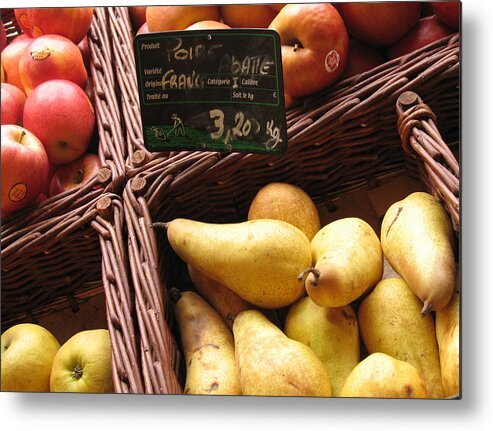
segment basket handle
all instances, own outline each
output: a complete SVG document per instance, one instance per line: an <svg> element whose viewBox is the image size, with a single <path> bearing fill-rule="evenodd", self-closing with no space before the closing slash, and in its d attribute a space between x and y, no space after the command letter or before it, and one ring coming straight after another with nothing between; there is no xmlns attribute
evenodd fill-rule
<svg viewBox="0 0 493 431"><path fill-rule="evenodd" d="M460 208L459 204L460 188L460 167L453 153L443 139L436 125L437 121L436 116L429 106L425 104L417 93L410 91L405 91L398 97L396 104L396 109L398 116L397 127L404 151L412 157L418 159L418 163L424 167L425 178L421 178L428 186L433 195L443 203L451 218L454 230L457 234L460 229Z"/></svg>

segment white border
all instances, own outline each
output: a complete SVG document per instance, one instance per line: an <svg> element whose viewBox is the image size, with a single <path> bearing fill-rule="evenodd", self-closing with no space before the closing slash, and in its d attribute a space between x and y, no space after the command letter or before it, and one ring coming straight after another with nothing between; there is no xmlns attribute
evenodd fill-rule
<svg viewBox="0 0 493 431"><path fill-rule="evenodd" d="M493 278L491 273L493 212L490 203L493 197L491 173L493 169L491 66L492 16L490 2L477 0L464 0L463 5L462 88L463 92L462 105L462 199L463 333L463 401L301 399L240 397L230 398L159 396L84 396L61 394L14 394L0 393L0 416L3 427L17 430L38 429L114 430L118 427L124 430L141 429L152 426L159 430L208 430L229 429L314 430L318 429L373 430L448 430L481 430L491 428L493 405L492 307ZM94 1L13 1L4 0L1 5L10 7L63 6L94 6ZM96 5L117 5L188 4L207 3L196 1L103 1ZM213 3L231 3L231 1L218 1ZM247 0L236 3L253 3Z"/></svg>

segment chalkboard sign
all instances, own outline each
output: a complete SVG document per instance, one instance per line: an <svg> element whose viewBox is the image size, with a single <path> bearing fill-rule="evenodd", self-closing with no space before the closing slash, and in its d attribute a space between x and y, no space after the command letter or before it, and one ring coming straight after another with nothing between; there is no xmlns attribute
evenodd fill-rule
<svg viewBox="0 0 493 431"><path fill-rule="evenodd" d="M134 44L144 140L145 147L150 151L189 150L283 154L287 148L287 136L279 34L275 31L264 29L220 29L214 30L189 30L142 34L135 37Z"/></svg>

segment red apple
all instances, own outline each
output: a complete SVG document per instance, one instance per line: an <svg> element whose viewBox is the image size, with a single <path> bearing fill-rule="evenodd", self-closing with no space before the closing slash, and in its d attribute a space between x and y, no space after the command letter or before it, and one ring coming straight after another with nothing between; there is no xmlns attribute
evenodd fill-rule
<svg viewBox="0 0 493 431"><path fill-rule="evenodd" d="M284 3L277 3L273 4L269 4L269 7L278 12L287 4Z"/></svg>
<svg viewBox="0 0 493 431"><path fill-rule="evenodd" d="M450 27L455 30L459 30L460 23L461 7L461 3L458 1L445 1L443 2L431 2L431 5L435 13L440 20L444 23Z"/></svg>
<svg viewBox="0 0 493 431"><path fill-rule="evenodd" d="M346 25L349 34L358 40L364 43L377 46L386 46L391 45L402 37L416 24L420 17L421 9L421 2L410 1L408 2L393 2L360 2L338 3L338 9Z"/></svg>
<svg viewBox="0 0 493 431"><path fill-rule="evenodd" d="M28 15L28 9L20 8L18 8L14 10L15 19L16 18L17 23L24 34L30 37L32 37L31 30L31 26Z"/></svg>
<svg viewBox="0 0 493 431"><path fill-rule="evenodd" d="M364 44L353 38L350 38L349 43L348 59L343 73L341 77L341 80L357 75L372 69L384 63L386 59L381 50L373 46Z"/></svg>
<svg viewBox="0 0 493 431"><path fill-rule="evenodd" d="M128 10L132 25L134 30L139 29L146 21L146 12L147 6L130 6L129 5Z"/></svg>
<svg viewBox="0 0 493 431"><path fill-rule="evenodd" d="M61 165L57 165L50 163L49 166L48 175L48 179L42 193L45 197L49 197L50 195L50 187L51 181L55 172L57 171L60 166L64 166L63 164Z"/></svg>
<svg viewBox="0 0 493 431"><path fill-rule="evenodd" d="M38 196L38 197L35 202L35 204L39 205L40 204L46 200L47 200L47 196L43 193L40 193Z"/></svg>
<svg viewBox="0 0 493 431"><path fill-rule="evenodd" d="M2 20L1 25L1 52L7 45L7 38L6 31Z"/></svg>
<svg viewBox="0 0 493 431"><path fill-rule="evenodd" d="M1 66L0 64L1 78L1 83L2 83L6 82L4 69L2 64Z"/></svg>
<svg viewBox="0 0 493 431"><path fill-rule="evenodd" d="M1 52L1 61L5 72L6 82L16 86L24 92L24 88L20 74L19 63L20 58L24 50L32 43L33 39L25 35L19 35Z"/></svg>
<svg viewBox="0 0 493 431"><path fill-rule="evenodd" d="M430 2L422 2L422 5L420 17L422 18L428 16L434 15L435 14L432 6Z"/></svg>
<svg viewBox="0 0 493 431"><path fill-rule="evenodd" d="M63 36L69 39L77 45L87 34L91 25L93 17L93 8L81 8L69 7L67 8L34 8L28 10L28 16L31 26L32 35L34 38L49 34L55 34Z"/></svg>
<svg viewBox="0 0 493 431"><path fill-rule="evenodd" d="M19 64L20 73L26 95L30 94L36 86L46 81L56 79L63 79L71 81L83 88L85 87L88 77L81 51L71 40L59 35L51 34L34 39L29 48L22 53Z"/></svg>
<svg viewBox="0 0 493 431"><path fill-rule="evenodd" d="M434 15L420 19L418 23L414 28L395 44L388 48L387 55L389 59L393 59L405 55L446 36L454 32L453 30L444 24Z"/></svg>
<svg viewBox="0 0 493 431"><path fill-rule="evenodd" d="M220 5L221 13L224 23L228 24L231 27L256 28L267 28L278 13L279 9L279 5L273 5L275 8L268 4L223 4L225 5Z"/></svg>
<svg viewBox="0 0 493 431"><path fill-rule="evenodd" d="M272 22L269 28L278 32L281 40L282 63L285 92L293 98L303 97L325 88L337 81L344 69L348 51L348 35L343 20L335 8L330 3L320 3L318 4L289 4L284 6Z"/></svg>
<svg viewBox="0 0 493 431"><path fill-rule="evenodd" d="M222 22L215 21L209 20L205 20L207 21L200 21L191 25L191 26L187 27L186 30L190 30L209 29L230 29L231 27L226 24Z"/></svg>
<svg viewBox="0 0 493 431"><path fill-rule="evenodd" d="M182 30L197 22L207 20L220 21L220 11L219 6L214 6L148 6L146 10L146 19L149 31L154 32L172 30Z"/></svg>
<svg viewBox="0 0 493 431"><path fill-rule="evenodd" d="M23 110L26 98L25 94L16 86L6 83L1 83L1 124L14 124L22 126Z"/></svg>
<svg viewBox="0 0 493 431"><path fill-rule="evenodd" d="M78 159L70 163L58 166L58 167L55 171L51 180L49 196L51 197L86 183L98 172L101 166L100 158L96 155L91 153L87 153Z"/></svg>
<svg viewBox="0 0 493 431"><path fill-rule="evenodd" d="M42 141L48 155L50 163L57 164L70 163L83 155L86 151L91 139L95 123L94 111L90 101L83 89L71 81L63 80L51 80L38 85L27 98L24 108L23 122L24 126L31 131Z"/></svg>
<svg viewBox="0 0 493 431"><path fill-rule="evenodd" d="M89 45L89 41L87 36L86 35L78 45L77 45L82 55L83 60L85 68L89 75L90 70L91 54L91 50Z"/></svg>
<svg viewBox="0 0 493 431"><path fill-rule="evenodd" d="M136 34L137 35L149 33L149 31L148 26L146 21L139 29Z"/></svg>
<svg viewBox="0 0 493 431"><path fill-rule="evenodd" d="M1 165L2 199L1 206L2 212L10 213L15 212L34 202L46 186L49 164L47 155L42 143L32 132L18 125L1 125Z"/></svg>

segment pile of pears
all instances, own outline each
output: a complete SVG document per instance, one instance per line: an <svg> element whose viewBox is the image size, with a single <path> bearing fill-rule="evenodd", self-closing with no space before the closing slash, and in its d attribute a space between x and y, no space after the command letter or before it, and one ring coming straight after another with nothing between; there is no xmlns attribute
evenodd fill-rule
<svg viewBox="0 0 493 431"><path fill-rule="evenodd" d="M322 227L317 206L305 191L292 184L273 182L262 187L251 202L247 220L238 223L216 224L181 218L166 222L168 241L173 250L186 264L195 290L171 289L176 320L186 364L185 394L202 395L303 396L321 397L443 398L459 396L459 295L452 226L448 215L438 200L428 193L415 192L390 206L383 219L379 236L366 221L353 217L341 218ZM385 258L396 274L384 279Z"/></svg>

